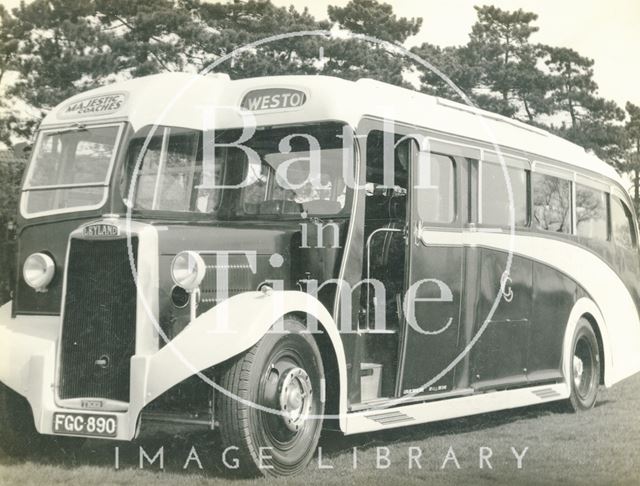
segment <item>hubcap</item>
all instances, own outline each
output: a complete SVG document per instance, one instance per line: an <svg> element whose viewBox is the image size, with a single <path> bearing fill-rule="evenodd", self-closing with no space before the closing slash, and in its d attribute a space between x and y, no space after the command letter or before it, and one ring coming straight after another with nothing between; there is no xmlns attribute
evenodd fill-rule
<svg viewBox="0 0 640 486"><path fill-rule="evenodd" d="M581 399L585 400L592 394L593 390L597 385L595 381L596 377L596 367L599 365L590 341L583 336L578 339L576 344L572 361L573 371L573 376L574 388Z"/></svg>
<svg viewBox="0 0 640 486"><path fill-rule="evenodd" d="M573 356L574 381L575 385L579 390L581 384L584 371L584 365L582 360L577 356Z"/></svg>
<svg viewBox="0 0 640 486"><path fill-rule="evenodd" d="M307 373L301 368L296 367L287 371L282 378L279 389L279 402L280 408L283 413L283 419L287 428L292 431L298 431L309 412L312 401L312 388L310 379Z"/></svg>

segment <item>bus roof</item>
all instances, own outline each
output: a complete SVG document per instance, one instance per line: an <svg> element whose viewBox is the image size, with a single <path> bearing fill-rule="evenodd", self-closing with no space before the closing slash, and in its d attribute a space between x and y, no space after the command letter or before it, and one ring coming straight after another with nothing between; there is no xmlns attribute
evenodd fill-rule
<svg viewBox="0 0 640 486"><path fill-rule="evenodd" d="M426 128L447 134L473 139L502 147L508 147L604 175L619 183L623 182L615 169L581 147L546 131L497 114L415 91L369 79L353 81L324 76L275 76L232 80L225 74L202 75L182 73L164 73L116 83L85 92L68 99L53 109L42 122L41 128L58 126L63 124L120 121L129 121L135 130L144 126L157 124L198 129L210 126L214 116L217 129L244 126L238 107L254 105L250 111L257 125L295 124L326 120L342 121L355 126L366 115ZM291 100L299 103L295 107Z"/></svg>

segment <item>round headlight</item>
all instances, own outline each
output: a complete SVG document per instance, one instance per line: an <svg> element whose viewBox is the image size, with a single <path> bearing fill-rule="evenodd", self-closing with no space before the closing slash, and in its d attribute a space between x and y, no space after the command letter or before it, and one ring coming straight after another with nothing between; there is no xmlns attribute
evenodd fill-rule
<svg viewBox="0 0 640 486"><path fill-rule="evenodd" d="M23 271L23 277L26 283L37 291L42 292L46 290L46 286L52 281L55 271L55 264L52 258L46 254L38 252L30 255L24 262Z"/></svg>
<svg viewBox="0 0 640 486"><path fill-rule="evenodd" d="M177 254L174 258L171 267L171 275L175 284L190 292L196 289L200 284L206 272L206 266L204 261L198 253L191 251L184 251Z"/></svg>

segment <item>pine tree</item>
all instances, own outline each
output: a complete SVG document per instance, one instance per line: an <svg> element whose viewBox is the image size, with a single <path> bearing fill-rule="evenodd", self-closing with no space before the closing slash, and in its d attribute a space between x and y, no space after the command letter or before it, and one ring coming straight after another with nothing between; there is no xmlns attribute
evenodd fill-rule
<svg viewBox="0 0 640 486"><path fill-rule="evenodd" d="M537 14L519 9L515 11L505 11L493 6L475 7L479 18L472 27L469 42L463 52L467 63L474 67L479 73L475 96L479 105L490 110L509 116L518 116L522 110L529 121L535 121L537 113L546 111L544 103L545 85L545 75L537 67L538 50L530 42L531 35L539 30L533 23L537 18Z"/></svg>
<svg viewBox="0 0 640 486"><path fill-rule="evenodd" d="M627 141L627 151L624 163L620 169L631 174L633 182L633 196L636 212L640 213L640 107L628 101L625 108L626 108L628 119L625 125L625 133Z"/></svg>
<svg viewBox="0 0 640 486"><path fill-rule="evenodd" d="M404 72L411 64L405 57L391 53L383 45L354 38L332 39L323 43L326 60L321 71L324 74L350 79L369 78L402 86L409 86L404 77ZM329 19L340 28L358 34L369 36L393 44L402 45L411 36L418 32L422 22L422 18L398 18L390 5L372 0L352 0L343 7L330 6L328 9Z"/></svg>
<svg viewBox="0 0 640 486"><path fill-rule="evenodd" d="M619 163L623 155L624 135L621 123L624 119L624 111L614 102L600 97L597 92L598 86L593 77L593 60L582 56L572 49L545 46L544 50L546 57L545 63L550 71L552 112L563 117L562 121L550 127L560 135L588 149L592 150L599 156L613 163Z"/></svg>

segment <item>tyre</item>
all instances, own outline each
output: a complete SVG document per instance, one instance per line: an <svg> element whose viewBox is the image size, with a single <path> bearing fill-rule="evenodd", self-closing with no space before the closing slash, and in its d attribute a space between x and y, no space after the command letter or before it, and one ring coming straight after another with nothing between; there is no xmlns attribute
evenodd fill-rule
<svg viewBox="0 0 640 486"><path fill-rule="evenodd" d="M571 349L570 378L571 394L567 404L569 411L578 412L592 408L596 402L599 389L601 369L599 346L597 338L591 325L587 319L581 318L576 327Z"/></svg>
<svg viewBox="0 0 640 486"><path fill-rule="evenodd" d="M0 448L6 455L16 458L37 457L43 455L51 456L57 454L67 455L72 454L83 445L84 439L71 437L65 438L39 434L35 428L32 411L30 406L26 399L4 385L0 383Z"/></svg>
<svg viewBox="0 0 640 486"><path fill-rule="evenodd" d="M322 428L322 418L305 418L309 416L323 416L324 404L321 400L321 388L324 384L323 364L318 347L310 334L301 334L305 329L302 323L296 319L286 318L283 326L288 333L268 333L253 347L227 364L220 378L220 385L235 397L231 397L220 391L217 392L221 442L224 448L234 446L238 448L239 472L244 475L288 476L297 474L305 468L314 454ZM258 409L252 403L276 412Z"/></svg>

